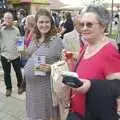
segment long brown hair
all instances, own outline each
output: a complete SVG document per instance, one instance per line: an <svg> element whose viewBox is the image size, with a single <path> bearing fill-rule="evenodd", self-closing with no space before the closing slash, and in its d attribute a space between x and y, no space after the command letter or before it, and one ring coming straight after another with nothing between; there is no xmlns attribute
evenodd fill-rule
<svg viewBox="0 0 120 120"><path fill-rule="evenodd" d="M35 17L35 22L36 22L33 32L34 33L33 40L36 40L34 41L39 42L40 37L41 39L41 34L39 30L38 31L37 22L39 18L39 17L43 15L49 17L50 19L51 24L51 28L49 32L47 33L45 38L45 42L48 42L50 39L50 37L56 35L57 31L53 22L52 17L50 13L47 9L39 9L36 14Z"/></svg>

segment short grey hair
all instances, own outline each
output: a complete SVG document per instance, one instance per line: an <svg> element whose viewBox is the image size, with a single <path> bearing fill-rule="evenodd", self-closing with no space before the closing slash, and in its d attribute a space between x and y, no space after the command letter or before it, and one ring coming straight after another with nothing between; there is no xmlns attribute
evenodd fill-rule
<svg viewBox="0 0 120 120"><path fill-rule="evenodd" d="M82 16L85 12L86 13L90 12L95 14L99 22L107 27L111 21L111 19L109 11L106 9L105 8L103 5L93 4L91 4L82 9L81 14Z"/></svg>

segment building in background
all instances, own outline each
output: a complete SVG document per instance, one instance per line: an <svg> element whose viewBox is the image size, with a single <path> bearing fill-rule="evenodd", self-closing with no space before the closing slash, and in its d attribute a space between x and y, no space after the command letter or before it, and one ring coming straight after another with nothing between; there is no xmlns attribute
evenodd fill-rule
<svg viewBox="0 0 120 120"><path fill-rule="evenodd" d="M7 2L7 7L11 9L14 8L12 9L17 9L21 8L25 9L28 13L32 13L33 14L40 8L47 8L51 10L58 10L62 7L66 5L59 0L6 0Z"/></svg>
<svg viewBox="0 0 120 120"><path fill-rule="evenodd" d="M16 10L21 8L25 9L28 14L30 13L34 14L39 8L43 7L47 7L48 5L48 0L7 0L7 2L8 8L12 8Z"/></svg>

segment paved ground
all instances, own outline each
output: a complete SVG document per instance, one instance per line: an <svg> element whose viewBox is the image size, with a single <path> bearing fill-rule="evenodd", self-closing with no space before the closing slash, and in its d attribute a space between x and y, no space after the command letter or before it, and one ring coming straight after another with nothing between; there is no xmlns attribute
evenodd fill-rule
<svg viewBox="0 0 120 120"><path fill-rule="evenodd" d="M12 75L10 76L12 76L13 92L11 97L6 97L5 94L5 87L3 79L3 72L0 64L0 120L26 120L25 115L25 93L21 95L18 95L17 93L16 80L15 73L13 71L12 69Z"/></svg>
<svg viewBox="0 0 120 120"><path fill-rule="evenodd" d="M12 71L12 75L11 73L13 88L13 92L11 97L6 97L5 94L5 87L3 79L3 72L0 64L0 120L29 120L24 116L26 116L25 111L25 93L21 94L23 95L19 95L17 94L16 79L15 74L13 70Z"/></svg>

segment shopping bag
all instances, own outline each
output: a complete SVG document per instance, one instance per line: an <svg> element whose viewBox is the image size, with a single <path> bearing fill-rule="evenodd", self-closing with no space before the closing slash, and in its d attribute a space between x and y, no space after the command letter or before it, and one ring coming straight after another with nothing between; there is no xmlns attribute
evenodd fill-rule
<svg viewBox="0 0 120 120"><path fill-rule="evenodd" d="M61 120L65 120L68 114L69 110L68 108L70 103L70 88L67 86L62 82L63 78L61 74L63 73L61 72L68 71L69 71L69 68L67 63L63 60L61 61L56 62L52 65L51 66L51 84L52 92L53 106L59 106Z"/></svg>

